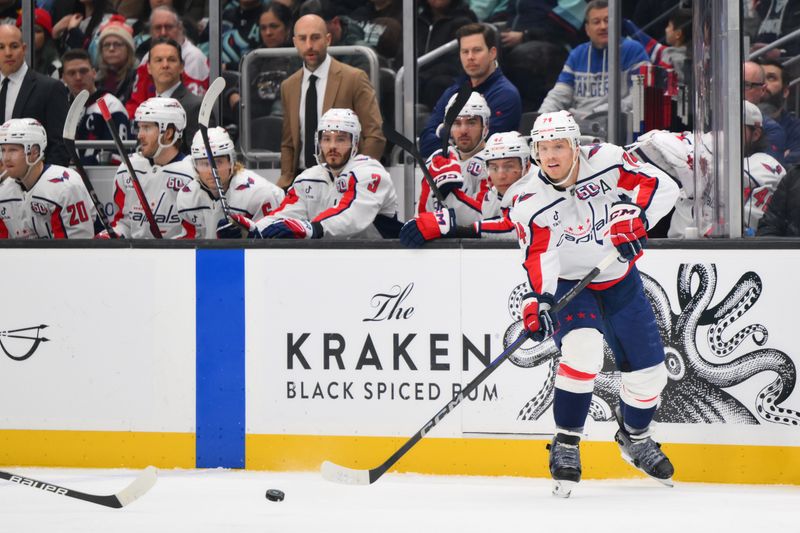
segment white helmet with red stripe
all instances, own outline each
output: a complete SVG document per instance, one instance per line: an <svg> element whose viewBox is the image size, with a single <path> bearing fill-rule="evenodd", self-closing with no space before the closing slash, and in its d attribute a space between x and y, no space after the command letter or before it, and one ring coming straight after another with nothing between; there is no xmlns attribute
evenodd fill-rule
<svg viewBox="0 0 800 533"><path fill-rule="evenodd" d="M212 127L207 130L212 157L218 157L227 155L231 160L232 165L235 159L235 148L234 143L225 129L221 127ZM191 146L191 156L194 161L201 159L203 160L207 159L207 154L205 145L201 131L197 131L194 136Z"/></svg>
<svg viewBox="0 0 800 533"><path fill-rule="evenodd" d="M526 139L514 130L513 132L506 132L496 133L490 136L486 143L482 156L486 162L497 159L516 158L520 160L521 166L524 170L528 162L529 154L530 150Z"/></svg>
<svg viewBox="0 0 800 533"><path fill-rule="evenodd" d="M473 91L470 95L467 101L459 112L457 117L481 117L483 128L483 136L484 140L488 134L489 122L491 111L489 106L482 94ZM457 99L458 93L454 93L449 99L443 116L447 116L448 112ZM440 127L444 127L443 123Z"/></svg>
<svg viewBox="0 0 800 533"><path fill-rule="evenodd" d="M581 134L579 126L574 119L572 114L567 111L560 111L541 114L536 120L531 131L531 156L533 160L538 162L538 142L547 140L566 139L570 140L574 148L578 148Z"/></svg>
<svg viewBox="0 0 800 533"><path fill-rule="evenodd" d="M349 133L352 141L351 150L351 158L357 154L361 130L360 122L357 115L351 109L341 108L331 108L323 114L319 121L315 138L315 155L319 164L324 162L320 152L320 138L323 131L337 131Z"/></svg>
<svg viewBox="0 0 800 533"><path fill-rule="evenodd" d="M8 120L0 126L0 145L9 144L18 144L23 146L25 152L27 164L30 166L34 165L43 159L47 144L47 137L45 129L37 120L30 118L18 118ZM39 152L37 159L30 161L29 159L33 146L38 146Z"/></svg>

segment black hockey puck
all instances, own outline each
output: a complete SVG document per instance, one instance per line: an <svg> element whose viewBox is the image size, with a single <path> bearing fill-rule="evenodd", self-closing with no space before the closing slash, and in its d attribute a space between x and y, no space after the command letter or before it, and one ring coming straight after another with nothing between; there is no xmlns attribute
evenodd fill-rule
<svg viewBox="0 0 800 533"><path fill-rule="evenodd" d="M268 489L266 492L266 498L271 501L277 501L275 502L284 501L285 495L283 491L276 489Z"/></svg>

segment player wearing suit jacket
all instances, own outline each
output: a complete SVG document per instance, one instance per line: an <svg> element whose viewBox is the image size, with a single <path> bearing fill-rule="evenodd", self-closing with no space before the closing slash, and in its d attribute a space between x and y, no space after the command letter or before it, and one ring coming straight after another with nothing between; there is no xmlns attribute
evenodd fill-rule
<svg viewBox="0 0 800 533"><path fill-rule="evenodd" d="M281 148L281 175L278 185L284 188L290 185L300 169L305 169L316 164L307 165L305 161L304 139L305 135L305 108L310 79L313 74L317 101L317 117L321 117L324 112L331 108L353 109L363 127L360 153L380 160L386 142L382 132L382 120L374 89L364 71L348 66L328 56L327 51L331 39L323 19L316 15L305 15L296 22L294 30L294 44L304 64L302 68L284 81L281 86L281 98L284 114ZM310 132L310 138L314 139L315 127Z"/></svg>

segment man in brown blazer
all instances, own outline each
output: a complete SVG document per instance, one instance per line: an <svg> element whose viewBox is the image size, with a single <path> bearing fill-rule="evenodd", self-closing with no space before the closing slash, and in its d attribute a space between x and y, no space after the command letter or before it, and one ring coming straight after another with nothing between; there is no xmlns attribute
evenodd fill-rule
<svg viewBox="0 0 800 533"><path fill-rule="evenodd" d="M324 19L310 13L298 19L294 27L294 44L303 62L303 67L284 81L281 86L281 98L284 114L281 148L281 176L277 184L284 188L289 187L300 171L316 164L313 160L314 150L313 137L316 133L317 119L330 108L349 108L355 112L362 126L362 134L359 152L379 160L387 143L382 132L382 120L375 92L365 72L342 63L329 56L326 51L331 41ZM313 109L315 99L317 114L306 119L305 108ZM306 124L310 124L309 132L306 134ZM306 143L311 153L306 154Z"/></svg>

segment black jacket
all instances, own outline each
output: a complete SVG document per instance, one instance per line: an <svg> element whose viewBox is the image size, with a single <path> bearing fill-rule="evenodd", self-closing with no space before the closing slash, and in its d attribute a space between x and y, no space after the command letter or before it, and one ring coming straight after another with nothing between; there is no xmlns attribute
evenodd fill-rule
<svg viewBox="0 0 800 533"><path fill-rule="evenodd" d="M47 147L45 151L45 163L69 166L69 156L63 142L62 133L69 105L67 87L60 81L41 74L29 68L25 75L13 108L12 118L32 118L38 120L46 130L47 138Z"/></svg>
<svg viewBox="0 0 800 533"><path fill-rule="evenodd" d="M795 237L800 236L800 166L795 166L789 172L778 184L765 213L759 223L757 230L757 236L774 236Z"/></svg>

